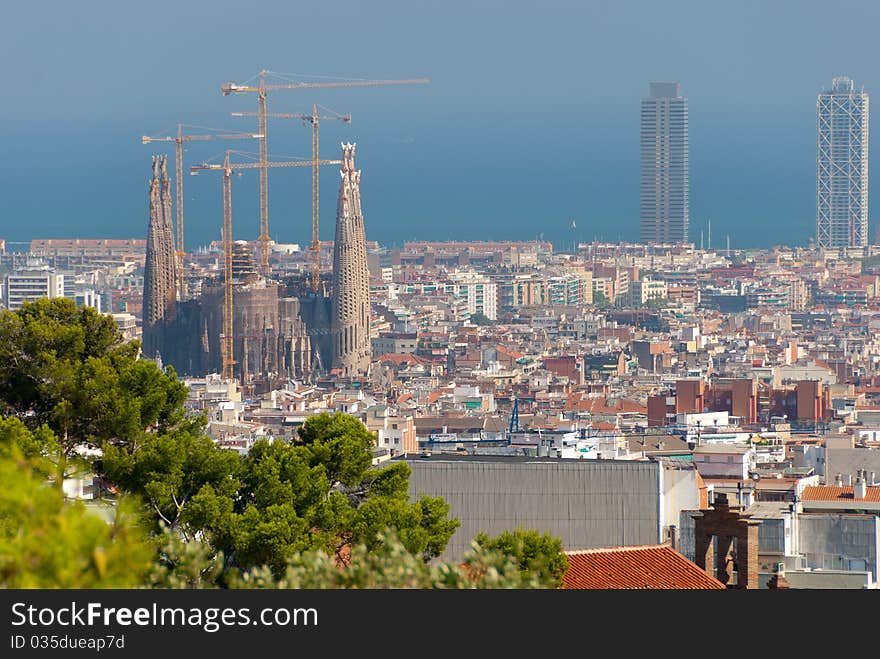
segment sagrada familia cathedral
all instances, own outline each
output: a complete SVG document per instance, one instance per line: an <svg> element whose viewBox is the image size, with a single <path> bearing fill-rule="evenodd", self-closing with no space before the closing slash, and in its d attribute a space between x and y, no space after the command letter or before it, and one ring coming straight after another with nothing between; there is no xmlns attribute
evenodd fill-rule
<svg viewBox="0 0 880 659"><path fill-rule="evenodd" d="M153 176L149 188L149 219L144 278L143 317L143 353L152 359L162 349L166 327L174 321L176 311L178 276L176 255L173 236L171 195L165 156L153 156Z"/></svg>
<svg viewBox="0 0 880 659"><path fill-rule="evenodd" d="M344 377L368 375L371 359L369 281L364 224L360 196L360 173L354 165L355 144L342 144L342 160L330 297L312 292L305 282L280 282L258 274L249 245L242 241L234 244L232 268L235 376L243 383L269 383L273 379L290 377L303 378L331 373ZM143 324L143 354L149 358L161 357L161 363L173 365L178 374L198 377L222 370L221 340L224 306L224 277L203 280L198 296L187 300L177 297L181 278L173 240L170 187L164 155L153 158L153 178L150 185L150 211L144 285Z"/></svg>
<svg viewBox="0 0 880 659"><path fill-rule="evenodd" d="M360 172L354 166L355 144L343 144L343 163L341 169L341 184L338 203L333 262L331 332L332 342L332 366L341 370L345 376L365 374L369 371L371 355L369 277L364 224L360 200Z"/></svg>

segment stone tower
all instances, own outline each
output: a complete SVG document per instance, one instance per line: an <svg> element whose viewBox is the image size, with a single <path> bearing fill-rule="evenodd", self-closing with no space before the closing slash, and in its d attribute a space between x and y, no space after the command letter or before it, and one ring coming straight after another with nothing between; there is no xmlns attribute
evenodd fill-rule
<svg viewBox="0 0 880 659"><path fill-rule="evenodd" d="M153 175L149 189L149 219L144 278L143 311L143 353L151 359L161 350L165 325L174 319L176 311L177 265L172 228L170 183L167 174L165 156L153 156Z"/></svg>
<svg viewBox="0 0 880 659"><path fill-rule="evenodd" d="M355 144L342 144L343 156L341 170L341 183L338 204L333 260L331 331L332 343L332 368L341 370L344 376L353 376L368 373L371 360L369 277L367 261L365 232L361 206L359 185L361 172L354 168Z"/></svg>

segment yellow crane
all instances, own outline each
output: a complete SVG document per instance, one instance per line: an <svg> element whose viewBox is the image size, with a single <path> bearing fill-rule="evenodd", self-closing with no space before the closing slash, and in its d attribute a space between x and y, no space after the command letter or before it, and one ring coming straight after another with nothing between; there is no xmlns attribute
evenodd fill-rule
<svg viewBox="0 0 880 659"><path fill-rule="evenodd" d="M258 131L260 135L259 162L260 179L259 184L260 210L260 268L263 274L268 274L269 243L268 214L268 171L267 123L268 119L267 102L267 95L269 91L326 88L340 88L395 85L427 84L429 79L371 80L360 80L275 84L266 82L267 75L272 75L271 71L261 70L259 74L259 83L254 85L229 82L221 84L221 93L227 96L232 94L256 92L258 96Z"/></svg>
<svg viewBox="0 0 880 659"><path fill-rule="evenodd" d="M316 293L320 293L320 245L319 222L319 126L321 121L330 120L340 120L346 123L350 123L352 119L351 114L341 115L328 108L322 106L323 109L334 114L321 117L318 113L318 104L313 104L312 114L292 113L266 113L268 118L301 119L304 124L310 124L312 128L312 231L310 262L310 280L312 290ZM257 116L256 112L232 112L231 117Z"/></svg>
<svg viewBox="0 0 880 659"><path fill-rule="evenodd" d="M231 150L227 150L222 164L205 162L199 165L192 165L189 172L194 175L203 170L223 171L222 191L223 197L223 232L224 270L224 299L223 332L221 336L221 345L223 365L223 378L228 379L234 378L234 364L233 307L232 272L233 248L232 225L231 176L234 170L275 167L296 167L313 166L313 161L304 159L297 161L232 163L230 160ZM342 160L323 160L318 162L319 165L342 165Z"/></svg>
<svg viewBox="0 0 880 659"><path fill-rule="evenodd" d="M185 252L184 240L183 151L183 143L194 141L205 141L219 139L259 139L261 135L252 133L210 134L183 134L184 124L178 123L177 136L142 136L142 144L149 144L155 142L175 142L175 194L176 216L176 254L178 262L179 279L178 284L178 297L181 301L186 298L185 283L183 272L183 256Z"/></svg>

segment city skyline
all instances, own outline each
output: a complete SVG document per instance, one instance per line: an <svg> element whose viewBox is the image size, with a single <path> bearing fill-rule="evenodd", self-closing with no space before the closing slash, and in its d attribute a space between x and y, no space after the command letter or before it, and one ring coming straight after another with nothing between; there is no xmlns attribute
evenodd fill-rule
<svg viewBox="0 0 880 659"><path fill-rule="evenodd" d="M870 94L880 87L880 4L863 0L708 3L703 0L470 0L464 5L399 0L318 3L151 0L148 4L46 1L11 5L0 24L0 61L6 62L9 97L0 112L0 476L0 588L9 591L11 649L146 649L149 644L229 652L243 634L285 648L317 630L375 633L389 619L408 628L429 609L357 609L354 625L338 614L341 591L452 590L755 591L880 591L880 221L872 219L870 149ZM812 609L786 620L776 606L750 626L797 631ZM514 619L527 610L513 601L495 619Z"/></svg>
<svg viewBox="0 0 880 659"><path fill-rule="evenodd" d="M364 150L362 165L370 171L371 237L390 245L408 239L546 238L560 245L582 240L637 239L639 228L638 124L640 99L649 80L680 80L690 101L690 231L693 240L711 219L718 245L729 233L733 248L805 242L815 233L815 97L832 77L845 74L871 90L880 86L880 75L871 69L878 48L869 31L880 11L872 5L849 6L847 15L857 17L847 35L827 32L826 10L816 2L782 2L733 10L693 2L671 3L662 9L647 3L618 4L550 2L551 10L536 35L530 7L508 8L500 19L494 2L476 2L464 25L441 10L390 5L345 10L360 23L342 48L329 50L316 62L290 48L289 25L307 26L296 42L303 52L317 52L321 34L333 33L336 10L311 11L268 2L273 17L258 45L245 38L235 53L216 48L217 31L204 31L197 2L181 13L166 34L174 47L150 59L136 54L151 51L152 37L137 28L149 19L142 8L86 13L90 19L77 36L63 28L76 18L67 6L38 18L30 7L13 7L7 26L41 24L26 39L8 27L2 46L7 61L17 62L18 103L4 106L1 133L12 156L1 165L7 212L0 220L0 235L14 241L38 237L138 235L147 215L140 190L144 158L161 150L143 148L139 136L160 134L183 122L240 131L256 129L256 121L229 118L230 111L255 111L253 98L223 98L218 88L224 80L244 81L261 69L371 78L428 76L432 83L422 88L312 94L279 94L269 99L271 111L304 111L317 102L354 117L350 127L327 126L325 140L357 140ZM309 181L304 172L277 174L272 182L273 229L279 242L309 243ZM222 204L209 180L187 180L188 250L217 238ZM256 173L245 173L235 200L238 238L251 238L256 221ZM277 155L307 155L309 133L295 122L269 122ZM246 35L258 19L239 6L220 4L227 10L218 29ZM190 145L186 155L189 162L211 159L223 145ZM333 185L325 185L324 208L334 206ZM45 52L66 52L64 60L47 61ZM429 20L437 31L411 29ZM457 50L442 47L455 33ZM80 182L70 171L89 172ZM329 223L321 238L333 238ZM54 195L39 193L50 184Z"/></svg>
<svg viewBox="0 0 880 659"><path fill-rule="evenodd" d="M816 183L817 193L816 232L804 241L793 240L775 245L805 246L816 238L819 245L829 247L862 246L876 242L868 221L868 93L863 90L855 93L852 80L845 76L834 76L831 90L820 92L817 102L817 163ZM641 99L640 144L640 217L638 238L617 237L619 242L688 242L701 245L704 227L711 233L711 218L701 225L700 240L689 234L689 125L688 98L681 96L681 82L649 82L649 96ZM846 149L859 149L859 163L850 163L848 193L837 194L836 198L845 199L834 204L827 173L836 159L847 158ZM563 250L577 243L550 239ZM28 241L7 240L6 244L15 252L14 245L27 245ZM765 248L773 245L747 245L738 248ZM405 241L381 241L384 245L399 245ZM823 231L830 237L824 243L819 236ZM614 240L594 235L592 241ZM840 118L845 115L850 117L852 127ZM842 135L848 139L844 147L839 146ZM823 205L822 192L825 187L829 190ZM91 238L91 234L77 234L77 238ZM865 118L852 119L854 113L861 113ZM531 239L544 240L542 232ZM831 148L833 142L844 152ZM576 229L576 221L572 220L569 226ZM530 239L518 234L514 239ZM167 155L153 155L164 160ZM728 233L724 237L729 241L732 234ZM471 240L490 239L480 236ZM199 247L208 246L212 239ZM839 237L846 234L848 241Z"/></svg>

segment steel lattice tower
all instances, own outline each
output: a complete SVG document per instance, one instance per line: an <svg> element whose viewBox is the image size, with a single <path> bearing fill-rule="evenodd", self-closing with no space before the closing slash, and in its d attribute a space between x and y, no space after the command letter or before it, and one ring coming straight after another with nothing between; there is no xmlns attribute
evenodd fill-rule
<svg viewBox="0 0 880 659"><path fill-rule="evenodd" d="M365 232L360 199L360 171L356 170L354 162L355 144L342 144L343 156L341 170L341 183L338 204L333 260L331 332L332 344L332 368L341 368L343 375L350 376L369 373L371 357L369 278L366 250Z"/></svg>
<svg viewBox="0 0 880 659"><path fill-rule="evenodd" d="M832 82L832 89L819 94L817 104L817 226L816 237L818 246L829 248L868 245L868 136L869 102L868 93L855 90L853 81L846 77L835 77Z"/></svg>

